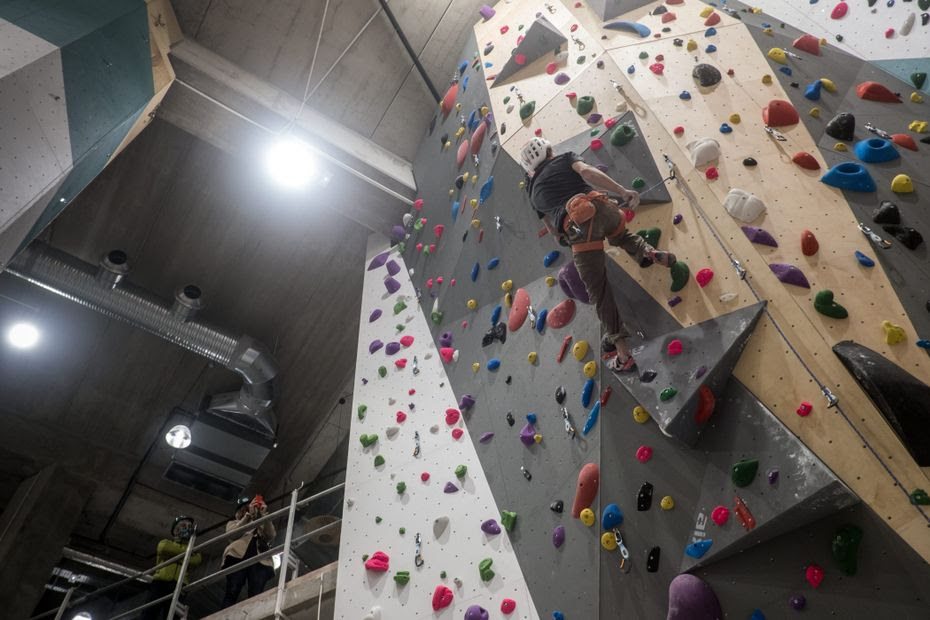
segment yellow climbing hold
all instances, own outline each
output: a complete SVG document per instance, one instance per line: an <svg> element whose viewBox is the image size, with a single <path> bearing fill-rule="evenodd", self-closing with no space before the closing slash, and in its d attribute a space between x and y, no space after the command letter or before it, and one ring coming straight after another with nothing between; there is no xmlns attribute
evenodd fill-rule
<svg viewBox="0 0 930 620"><path fill-rule="evenodd" d="M848 151L848 147L845 143L839 142L834 145L834 150L840 152L844 152Z"/></svg>
<svg viewBox="0 0 930 620"><path fill-rule="evenodd" d="M504 280L501 285L501 289L506 292L508 292L512 290L513 285L513 281L511 280Z"/></svg>
<svg viewBox="0 0 930 620"><path fill-rule="evenodd" d="M753 7L750 9L753 14L758 14L762 12L763 10L762 8L758 7Z"/></svg>
<svg viewBox="0 0 930 620"><path fill-rule="evenodd" d="M831 79L827 78L820 78L821 85L823 89L830 93L837 93L837 88L835 84Z"/></svg>
<svg viewBox="0 0 930 620"><path fill-rule="evenodd" d="M928 130L928 121L923 121L915 120L908 125L908 129L913 132L918 133L926 133Z"/></svg>
<svg viewBox="0 0 930 620"><path fill-rule="evenodd" d="M900 193L909 193L914 192L914 187L912 179L907 174L898 174L893 179L891 183L891 188L893 192Z"/></svg>
<svg viewBox="0 0 930 620"><path fill-rule="evenodd" d="M475 219L471 220L471 224L472 228L477 229L479 228L481 223L479 219Z"/></svg>
<svg viewBox="0 0 930 620"><path fill-rule="evenodd" d="M473 372L477 373L480 369L480 363L476 362L475 361L472 365L472 368Z"/></svg>
<svg viewBox="0 0 930 620"><path fill-rule="evenodd" d="M453 197L455 193L455 189L454 188L450 188L449 191L449 196L452 197Z"/></svg>
<svg viewBox="0 0 930 620"><path fill-rule="evenodd" d="M767 27L762 30L762 32L765 34L769 36L773 36L773 30L771 27Z"/></svg>
<svg viewBox="0 0 930 620"><path fill-rule="evenodd" d="M521 189L521 190L525 188L525 181L521 180L518 184L519 189Z"/></svg>
<svg viewBox="0 0 930 620"><path fill-rule="evenodd" d="M527 358L529 363L534 365L536 364L538 359L538 355L536 351L532 351L528 354Z"/></svg>
<svg viewBox="0 0 930 620"><path fill-rule="evenodd" d="M443 144L443 150L447 149L451 146L451 142L450 140L446 140Z"/></svg>
<svg viewBox="0 0 930 620"><path fill-rule="evenodd" d="M910 101L914 103L922 103L924 102L924 98L919 93L915 91L910 94Z"/></svg>
<svg viewBox="0 0 930 620"><path fill-rule="evenodd" d="M572 352L577 361L581 361L587 354L589 350L589 343L585 340L579 340L573 345Z"/></svg>
<svg viewBox="0 0 930 620"><path fill-rule="evenodd" d="M583 373L586 378L592 378L595 376L597 369L596 363L593 360L586 363L583 368Z"/></svg>
<svg viewBox="0 0 930 620"><path fill-rule="evenodd" d="M784 50L780 48L772 48L768 51L767 55L769 59L780 64L787 64L787 58L786 54Z"/></svg>
<svg viewBox="0 0 930 620"><path fill-rule="evenodd" d="M478 179L478 175L477 174L472 177L471 181L473 185L476 185Z"/></svg>
<svg viewBox="0 0 930 620"><path fill-rule="evenodd" d="M487 106L482 106L479 111L481 116L483 117L487 115L489 111L489 107Z"/></svg>
<svg viewBox="0 0 930 620"><path fill-rule="evenodd" d="M712 12L713 14L714 8L710 6L706 6L700 11L699 16L703 18L705 18L709 17Z"/></svg>
<svg viewBox="0 0 930 620"><path fill-rule="evenodd" d="M475 310L477 307L477 301L474 299L469 299L466 304L469 310Z"/></svg>
<svg viewBox="0 0 930 620"><path fill-rule="evenodd" d="M543 440L543 436L541 434L537 433L534 436L534 441L536 444L540 444Z"/></svg>
<svg viewBox="0 0 930 620"><path fill-rule="evenodd" d="M581 511L580 515L580 519L584 525L591 527L595 521L595 514L590 508L586 508Z"/></svg>
<svg viewBox="0 0 930 620"><path fill-rule="evenodd" d="M882 322L882 327L884 331L884 337L885 343L891 345L900 343L906 341L906 334L902 327L894 324L887 320Z"/></svg>
<svg viewBox="0 0 930 620"><path fill-rule="evenodd" d="M456 103L455 108L457 112L461 112L462 106L463 105L459 102L460 103Z"/></svg>
<svg viewBox="0 0 930 620"><path fill-rule="evenodd" d="M464 135L465 131L465 127L463 126L457 129L455 133L455 138L458 139L462 137Z"/></svg>
<svg viewBox="0 0 930 620"><path fill-rule="evenodd" d="M692 39L689 39L686 46L687 51L692 51L696 50L698 46L696 42Z"/></svg>
<svg viewBox="0 0 930 620"><path fill-rule="evenodd" d="M549 287L554 287L557 282L556 278L552 276L547 276L545 280L546 285Z"/></svg>
<svg viewBox="0 0 930 620"><path fill-rule="evenodd" d="M820 44L820 46L825 47L828 43L827 39L825 38L821 38L819 42Z"/></svg>
<svg viewBox="0 0 930 620"><path fill-rule="evenodd" d="M645 423L650 420L651 416L642 406L637 405L633 410L632 414L633 418L636 422L641 424Z"/></svg>
<svg viewBox="0 0 930 620"><path fill-rule="evenodd" d="M508 293L505 294L504 299L504 303L507 308L511 307L513 301L512 294L508 292Z"/></svg>
<svg viewBox="0 0 930 620"><path fill-rule="evenodd" d="M468 181L470 177L470 173L466 171L462 176L463 178L463 182L467 182Z"/></svg>
<svg viewBox="0 0 930 620"><path fill-rule="evenodd" d="M601 537L601 544L604 549L610 551L616 550L618 546L616 535L611 531L609 531L604 533Z"/></svg>
<svg viewBox="0 0 930 620"><path fill-rule="evenodd" d="M814 107L809 111L809 115L813 118L820 118L821 113L819 108L818 107Z"/></svg>
<svg viewBox="0 0 930 620"><path fill-rule="evenodd" d="M666 494L660 501L660 507L664 510L671 510L675 505L674 501L672 497Z"/></svg>
<svg viewBox="0 0 930 620"><path fill-rule="evenodd" d="M471 198L469 202L470 205L473 209L478 207L478 200L474 198Z"/></svg>
<svg viewBox="0 0 930 620"><path fill-rule="evenodd" d="M729 122L733 124L738 124L741 122L741 118L739 114L738 113L734 113L729 116Z"/></svg>
<svg viewBox="0 0 930 620"><path fill-rule="evenodd" d="M770 74L766 74L762 76L761 80L763 84L767 85L771 85L773 81L773 79L771 75Z"/></svg>

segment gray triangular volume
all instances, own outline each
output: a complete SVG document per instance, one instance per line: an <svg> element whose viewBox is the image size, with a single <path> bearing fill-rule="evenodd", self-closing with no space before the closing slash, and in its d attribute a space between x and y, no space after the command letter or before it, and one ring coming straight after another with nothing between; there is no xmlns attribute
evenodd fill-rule
<svg viewBox="0 0 930 620"><path fill-rule="evenodd" d="M566 37L543 16L536 19L527 31L523 39L492 82L492 87L500 84L524 68L543 57L550 54L554 57L561 46L567 42ZM519 54L525 58L523 64L518 64L516 59Z"/></svg>
<svg viewBox="0 0 930 620"><path fill-rule="evenodd" d="M799 528L854 504L858 501L849 489L739 381L734 379L719 398L712 422L713 429L702 436L695 449L707 455L694 519L694 531L685 534L684 544L710 539L712 543L700 559L684 554L680 570L684 572L732 555L764 541ZM732 465L746 458L759 461L756 477L744 487L735 487L730 475ZM719 527L711 520L711 513L718 504L732 511L728 521ZM748 512L739 513L736 508L736 496Z"/></svg>
<svg viewBox="0 0 930 620"><path fill-rule="evenodd" d="M664 432L689 445L694 445L708 421L697 419L701 401L700 388L705 385L716 399L722 394L737 362L765 307L765 302L760 302L719 317L647 341L633 352L638 365L634 372L616 373L617 379L650 414ZM677 338L682 344L682 353L673 356L668 353L668 344ZM666 400L662 400L661 395L667 388L678 391ZM645 373L655 373L651 380L643 381Z"/></svg>
<svg viewBox="0 0 930 620"><path fill-rule="evenodd" d="M588 164L597 166L609 176L628 188L632 187L633 180L638 177L645 181L645 186L641 189L641 204L659 204L671 202L671 197L665 185L654 186L665 177L657 167L633 113L630 111L617 118L617 123L614 128L603 132L599 137L603 143L603 147L595 152L590 146L592 139L589 131L583 132L555 146L556 153L572 151L580 154ZM619 148L610 143L612 132L623 125L630 125L634 130L637 136Z"/></svg>
<svg viewBox="0 0 930 620"><path fill-rule="evenodd" d="M602 22L612 19L630 11L632 11L646 5L651 4L652 0L589 0L588 4L600 18Z"/></svg>

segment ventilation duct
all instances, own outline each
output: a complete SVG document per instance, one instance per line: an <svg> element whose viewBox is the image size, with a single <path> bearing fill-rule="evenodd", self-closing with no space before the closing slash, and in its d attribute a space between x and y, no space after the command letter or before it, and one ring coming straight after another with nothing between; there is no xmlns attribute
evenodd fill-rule
<svg viewBox="0 0 930 620"><path fill-rule="evenodd" d="M6 272L109 317L129 323L236 372L243 380L243 387L237 392L214 395L210 399L206 410L269 436L274 437L276 425L274 413L275 381L279 368L268 350L260 343L248 336L234 336L195 318L202 306L200 289L192 285L185 286L176 293L173 305L153 294L126 281L128 267L126 254L117 250L104 255L98 267L43 243L33 243L25 249L7 266Z"/></svg>

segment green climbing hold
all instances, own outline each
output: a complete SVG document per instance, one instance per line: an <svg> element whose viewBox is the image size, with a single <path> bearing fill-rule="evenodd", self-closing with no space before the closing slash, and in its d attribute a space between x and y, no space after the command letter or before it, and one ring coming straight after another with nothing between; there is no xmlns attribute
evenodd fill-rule
<svg viewBox="0 0 930 620"><path fill-rule="evenodd" d="M600 129L596 128L595 128L590 131L590 136L594 137L596 136L600 133Z"/></svg>
<svg viewBox="0 0 930 620"><path fill-rule="evenodd" d="M927 11L930 7L930 0L918 0L918 4L919 8L923 11Z"/></svg>
<svg viewBox="0 0 930 620"><path fill-rule="evenodd" d="M843 573L848 576L854 576L857 570L857 560L858 548L863 536L862 530L857 526L848 524L841 527L836 531L832 541L832 554L835 561L838 566Z"/></svg>
<svg viewBox="0 0 930 620"><path fill-rule="evenodd" d="M384 366L380 366L378 370L378 373L381 378L384 378L387 374L387 368Z"/></svg>
<svg viewBox="0 0 930 620"><path fill-rule="evenodd" d="M911 74L910 78L912 82L916 89L922 89L926 81L927 76L927 72L916 72ZM930 0L927 0L929 4Z"/></svg>
<svg viewBox="0 0 930 620"><path fill-rule="evenodd" d="M393 311L396 316L398 314L407 308L406 303L402 300L400 300L394 305L393 310Z"/></svg>
<svg viewBox="0 0 930 620"><path fill-rule="evenodd" d="M638 190L646 186L646 181L641 177L635 177L632 182L632 188Z"/></svg>
<svg viewBox="0 0 930 620"><path fill-rule="evenodd" d="M368 561L366 560L370 557L369 556L368 554L363 554L362 557L362 561Z"/></svg>
<svg viewBox="0 0 930 620"><path fill-rule="evenodd" d="M443 311L436 310L431 313L431 319L436 325L441 324L444 315Z"/></svg>
<svg viewBox="0 0 930 620"><path fill-rule="evenodd" d="M506 96L503 100L503 103L506 105L510 100L511 99L510 96Z"/></svg>
<svg viewBox="0 0 930 620"><path fill-rule="evenodd" d="M406 533L406 529L404 527L400 527L399 529L399 533L400 535L404 535Z"/></svg>
<svg viewBox="0 0 930 620"><path fill-rule="evenodd" d="M639 59L645 59L649 58L649 56L648 52L644 51L641 51L639 54Z"/></svg>
<svg viewBox="0 0 930 620"><path fill-rule="evenodd" d="M814 308L820 313L832 318L843 319L848 317L848 311L842 306L834 301L834 293L828 289L817 292L814 301Z"/></svg>
<svg viewBox="0 0 930 620"><path fill-rule="evenodd" d="M479 564L479 573L482 581L487 582L491 580L495 575L494 571L491 568L493 561L491 558L484 558Z"/></svg>
<svg viewBox="0 0 930 620"><path fill-rule="evenodd" d="M406 243L405 241L401 241L397 243L397 248L399 253L402 254L406 251Z"/></svg>
<svg viewBox="0 0 930 620"><path fill-rule="evenodd" d="M380 524L382 522L382 518L380 516L376 516L375 519L376 524Z"/></svg>
<svg viewBox="0 0 930 620"><path fill-rule="evenodd" d="M516 520L517 516L516 512L501 510L501 523L507 531L512 531L515 525Z"/></svg>
<svg viewBox="0 0 930 620"><path fill-rule="evenodd" d="M577 58L576 63L577 64L581 65L582 63L583 65L586 60L586 56L582 55Z"/></svg>
<svg viewBox="0 0 930 620"><path fill-rule="evenodd" d="M623 124L618 126L613 132L610 139L611 143L614 147L621 147L627 144L637 135L635 130L631 125Z"/></svg>
<svg viewBox="0 0 930 620"><path fill-rule="evenodd" d="M410 577L409 571L398 571L393 578L395 582L401 585L405 585L409 583Z"/></svg>
<svg viewBox="0 0 930 620"><path fill-rule="evenodd" d="M357 408L357 413L359 421L360 420L364 419L365 415L367 411L367 406L363 404Z"/></svg>
<svg viewBox="0 0 930 620"><path fill-rule="evenodd" d="M535 101L531 101L526 103L521 106L519 112L521 120L525 120L529 118L534 113L535 109Z"/></svg>
<svg viewBox="0 0 930 620"><path fill-rule="evenodd" d="M418 232L423 230L424 225L424 221L422 217L421 219L417 219L414 224L413 229Z"/></svg>
<svg viewBox="0 0 930 620"><path fill-rule="evenodd" d="M377 467L384 465L385 461L384 457L380 454L375 456L374 462L374 466Z"/></svg>
<svg viewBox="0 0 930 620"><path fill-rule="evenodd" d="M678 260L670 269L672 281L671 288L671 292L677 292L684 288L688 283L690 276L690 271L687 264L680 260Z"/></svg>
<svg viewBox="0 0 930 620"><path fill-rule="evenodd" d="M406 483L404 482L401 482L397 483L396 488L397 494L401 495L405 492L406 488Z"/></svg>
<svg viewBox="0 0 930 620"><path fill-rule="evenodd" d="M759 463L757 459L749 459L737 462L732 466L731 475L731 479L734 485L738 487L746 487L754 480L758 470Z"/></svg>
<svg viewBox="0 0 930 620"><path fill-rule="evenodd" d="M657 228L650 228L648 229L642 229L636 232L636 235L641 237L650 245L657 248L661 234L661 229Z"/></svg>
<svg viewBox="0 0 930 620"><path fill-rule="evenodd" d="M917 488L909 495L911 503L915 505L930 505L930 495L924 489Z"/></svg>
<svg viewBox="0 0 930 620"><path fill-rule="evenodd" d="M583 96L578 99L576 106L576 111L579 115L584 116L588 115L592 111L594 107L595 101L593 96Z"/></svg>
<svg viewBox="0 0 930 620"><path fill-rule="evenodd" d="M670 386L663 389L660 394L660 400L664 402L669 400L675 396L678 392L676 388Z"/></svg>
<svg viewBox="0 0 930 620"><path fill-rule="evenodd" d="M456 467L455 472L456 477L460 479L464 477L465 476L467 472L467 468L464 464L460 464L460 465Z"/></svg>
<svg viewBox="0 0 930 620"><path fill-rule="evenodd" d="M440 578L442 579L446 579L447 575L446 571L444 570L443 569L440 573Z"/></svg>
<svg viewBox="0 0 930 620"><path fill-rule="evenodd" d="M366 448L378 441L378 434L362 434L359 438L362 445Z"/></svg>
<svg viewBox="0 0 930 620"><path fill-rule="evenodd" d="M395 327L397 332L399 333L404 331L405 327L405 325L401 324L397 324Z"/></svg>

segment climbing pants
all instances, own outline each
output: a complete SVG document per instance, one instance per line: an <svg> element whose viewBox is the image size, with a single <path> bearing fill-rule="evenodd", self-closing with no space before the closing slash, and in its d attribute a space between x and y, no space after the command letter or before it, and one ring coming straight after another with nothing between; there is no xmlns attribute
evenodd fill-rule
<svg viewBox="0 0 930 620"><path fill-rule="evenodd" d="M573 246L589 243L588 226L592 227L590 240L600 240L600 246L595 249L587 249L573 252L575 265L582 281L585 285L590 301L594 305L604 333L613 341L619 338L629 338L629 333L622 321L612 290L607 278L606 262L607 258L603 246L605 235L617 229L623 215L616 205L597 203L595 216L578 229L567 231L568 240ZM639 263L646 253L653 249L643 238L624 229L619 235L607 238L608 243L626 250Z"/></svg>

